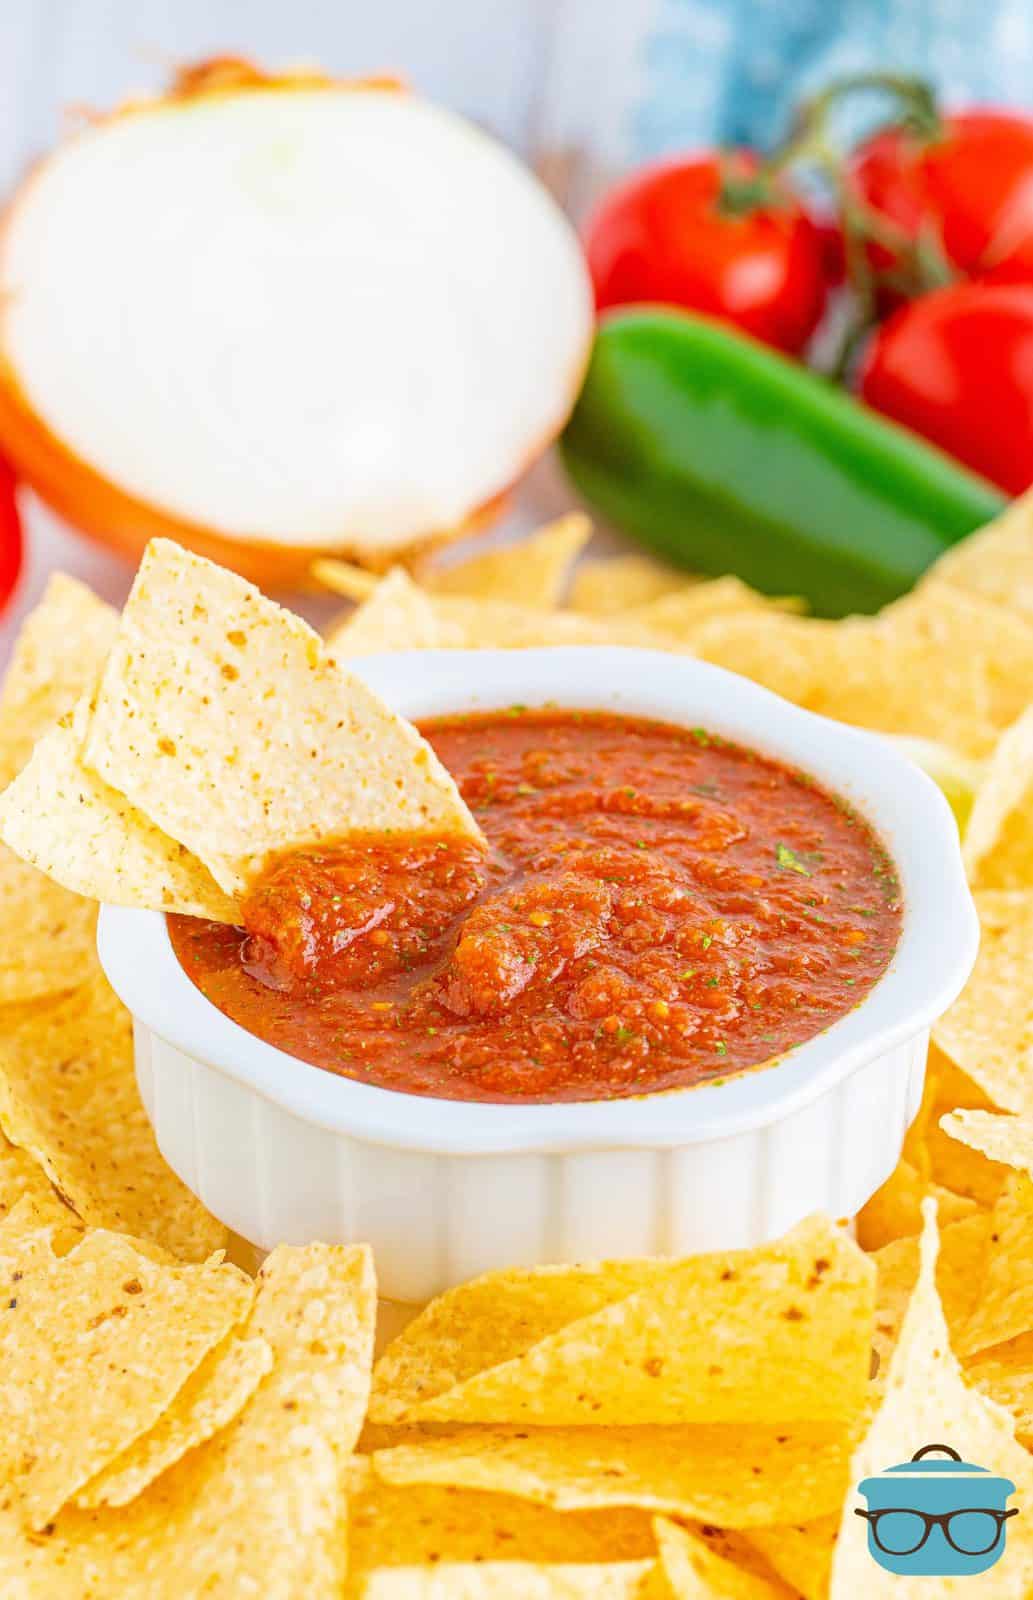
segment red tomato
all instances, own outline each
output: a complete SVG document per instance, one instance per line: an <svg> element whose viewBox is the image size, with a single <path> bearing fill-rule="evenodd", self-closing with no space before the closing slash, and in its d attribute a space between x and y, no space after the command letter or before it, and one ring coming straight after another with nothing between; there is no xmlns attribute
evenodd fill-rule
<svg viewBox="0 0 1033 1600"><path fill-rule="evenodd" d="M851 167L850 186L853 193L914 241L923 233L941 247L948 263L966 276L983 276L987 271L1033 282L1033 119L1017 113L987 109L973 109L945 117L943 138L927 142L895 128L876 135L864 145ZM882 270L894 264L893 250L873 244L870 259Z"/></svg>
<svg viewBox="0 0 1033 1600"><path fill-rule="evenodd" d="M766 342L792 354L802 349L820 320L827 294L826 255L819 229L787 187L750 208L722 207L722 196L729 158L702 155L645 168L611 193L590 220L584 240L599 311L618 305L647 302L675 305L726 320ZM752 156L733 156L735 181L748 181L756 166Z"/></svg>
<svg viewBox="0 0 1033 1600"><path fill-rule="evenodd" d="M16 481L12 469L5 459L0 456L0 610L4 607L12 594L21 571L23 546L21 524L15 494Z"/></svg>
<svg viewBox="0 0 1033 1600"><path fill-rule="evenodd" d="M918 432L1008 492L1017 495L1033 484L1033 286L974 283L949 286L903 306L877 331L867 350L860 374L860 393L871 406Z"/></svg>

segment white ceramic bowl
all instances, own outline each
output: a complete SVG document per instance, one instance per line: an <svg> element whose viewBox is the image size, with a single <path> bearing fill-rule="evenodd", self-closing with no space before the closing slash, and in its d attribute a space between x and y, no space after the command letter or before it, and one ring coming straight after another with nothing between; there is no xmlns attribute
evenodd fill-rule
<svg viewBox="0 0 1033 1600"><path fill-rule="evenodd" d="M217 1217L260 1248L313 1239L372 1242L383 1295L416 1302L481 1271L505 1265L732 1247L760 1243L816 1209L844 1217L855 1213L893 1169L920 1100L929 1027L959 993L975 959L979 928L964 878L954 820L935 784L878 737L804 712L745 680L690 658L645 651L579 648L494 652L421 652L363 659L360 674L409 718L513 705L608 709L716 731L808 771L856 805L883 837L899 869L905 908L900 946L889 969L856 1009L777 1063L712 1087L703 1086L608 1102L521 1106L446 1101L400 1094L341 1078L290 1057L242 1029L205 999L179 967L161 914L105 907L100 920L99 953L111 983L135 1017L137 1079L165 1159Z"/></svg>

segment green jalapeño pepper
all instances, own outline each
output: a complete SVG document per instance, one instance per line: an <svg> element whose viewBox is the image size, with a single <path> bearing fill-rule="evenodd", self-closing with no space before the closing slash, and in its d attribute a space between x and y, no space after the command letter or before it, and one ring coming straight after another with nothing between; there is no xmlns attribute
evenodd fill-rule
<svg viewBox="0 0 1033 1600"><path fill-rule="evenodd" d="M801 595L821 617L873 611L902 594L945 549L999 513L1006 501L993 487L904 429L881 418L824 379L763 346L714 322L690 315L647 308L613 315L601 322L583 391L560 444L567 471L588 504L662 558L699 573L735 573L762 592Z"/></svg>

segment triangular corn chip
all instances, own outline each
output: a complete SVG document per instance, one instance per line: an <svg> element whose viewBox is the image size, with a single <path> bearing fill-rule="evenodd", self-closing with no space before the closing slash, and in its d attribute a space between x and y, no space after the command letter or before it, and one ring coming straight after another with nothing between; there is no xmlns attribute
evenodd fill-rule
<svg viewBox="0 0 1033 1600"><path fill-rule="evenodd" d="M5 1009L0 1040L0 1124L8 1138L36 1159L53 1185L84 1221L154 1241L183 1259L202 1260L226 1242L226 1232L164 1162L139 1095L134 1069L131 1019L96 966L91 980L62 998Z"/></svg>
<svg viewBox="0 0 1033 1600"><path fill-rule="evenodd" d="M198 1266L164 1265L150 1260L125 1237L99 1230L85 1236L67 1256L46 1256L0 1245L3 1315L0 1325L0 1477L15 1486L25 1518L33 1528L42 1529L94 1474L157 1420L201 1360L247 1312L252 1296L251 1280L234 1268L214 1262Z"/></svg>
<svg viewBox="0 0 1033 1600"><path fill-rule="evenodd" d="M377 1366L371 1412L373 1420L506 1421L537 1424L832 1420L853 1416L862 1400L868 1372L875 1269L848 1237L824 1218L812 1218L770 1245L686 1259L496 1273L451 1291L427 1308L390 1346ZM780 1370L780 1384L771 1386L771 1370Z"/></svg>
<svg viewBox="0 0 1033 1600"><path fill-rule="evenodd" d="M166 541L156 540L145 553L101 681L82 759L154 823L202 861L227 895L244 891L272 853L357 831L408 830L481 836L453 781L416 729L388 709L362 682L339 669L310 627L233 574Z"/></svg>
<svg viewBox="0 0 1033 1600"><path fill-rule="evenodd" d="M272 1351L265 1339L230 1336L206 1356L155 1424L118 1454L76 1496L76 1504L87 1508L126 1505L185 1454L226 1426L241 1410L273 1363Z"/></svg>
<svg viewBox="0 0 1033 1600"><path fill-rule="evenodd" d="M27 1536L9 1507L0 1504L0 1594L58 1599L124 1600L238 1600L251 1594L264 1600L319 1600L341 1593L346 1557L344 1530L347 1457L358 1434L368 1390L376 1291L369 1252L363 1249L314 1245L274 1250L260 1273L253 1311L244 1326L245 1337L263 1339L273 1351L273 1366L235 1420L173 1465L126 1507L63 1511L44 1537Z"/></svg>
<svg viewBox="0 0 1033 1600"><path fill-rule="evenodd" d="M560 604L571 566L591 535L591 522L583 513L573 512L546 525L520 541L471 556L455 564L431 568L420 575L423 585L434 593L463 595L481 599L497 599L537 609L553 610Z"/></svg>

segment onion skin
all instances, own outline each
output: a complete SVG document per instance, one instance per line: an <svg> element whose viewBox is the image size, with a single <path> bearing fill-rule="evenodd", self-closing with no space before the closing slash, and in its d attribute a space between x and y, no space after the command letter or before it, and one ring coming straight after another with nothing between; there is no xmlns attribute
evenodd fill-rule
<svg viewBox="0 0 1033 1600"><path fill-rule="evenodd" d="M287 544L244 535L230 535L181 517L162 506L129 493L95 469L57 437L33 409L0 342L0 453L7 456L21 481L30 486L48 506L75 529L136 565L150 540L165 536L265 587L318 591L310 569L320 559L337 557L378 572L396 564L408 565L439 547L485 530L502 513L513 487L559 434L575 402L589 364L590 346L570 376L569 391L555 419L518 465L511 479L455 525L423 530L404 543L377 550L359 537L343 535L339 542L314 545ZM407 93L402 80L381 76L340 81L314 68L269 75L245 58L222 56L179 68L166 94L128 100L109 112L85 114L92 125L133 114L157 104L274 88L380 89L385 93ZM0 259L7 227L21 197L46 161L46 156L34 165L9 201L0 220Z"/></svg>

